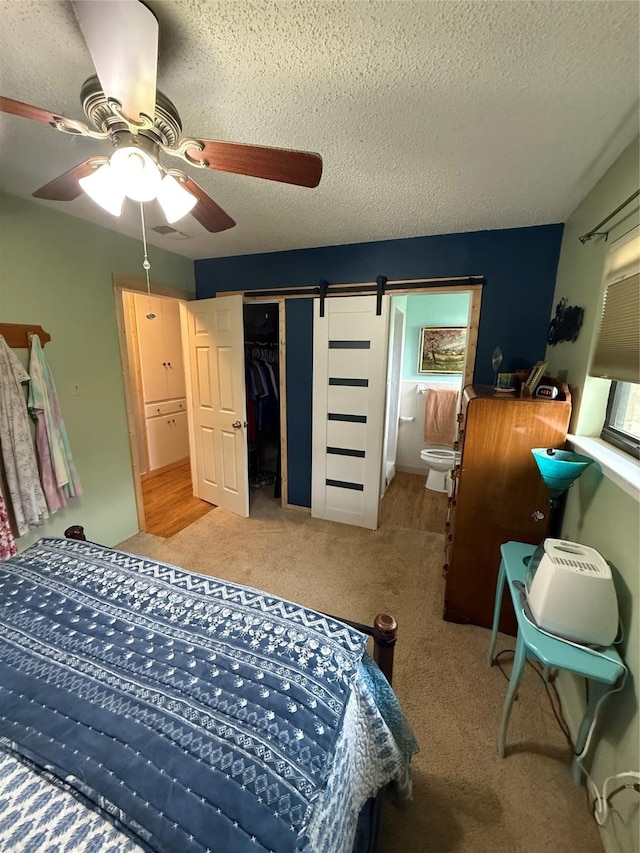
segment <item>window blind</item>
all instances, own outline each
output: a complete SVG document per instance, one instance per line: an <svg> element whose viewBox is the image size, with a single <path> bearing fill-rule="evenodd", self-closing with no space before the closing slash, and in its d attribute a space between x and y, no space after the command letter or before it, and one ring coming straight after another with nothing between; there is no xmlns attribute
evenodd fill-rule
<svg viewBox="0 0 640 853"><path fill-rule="evenodd" d="M598 341L590 372L592 376L633 383L640 383L640 275L637 273L626 278L609 283L606 289Z"/></svg>

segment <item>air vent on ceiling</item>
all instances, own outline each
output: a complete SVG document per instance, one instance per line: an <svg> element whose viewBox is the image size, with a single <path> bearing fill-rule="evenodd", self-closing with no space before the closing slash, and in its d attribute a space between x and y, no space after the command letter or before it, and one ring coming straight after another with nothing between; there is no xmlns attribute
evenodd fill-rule
<svg viewBox="0 0 640 853"><path fill-rule="evenodd" d="M164 236L169 237L173 239L190 239L189 235L187 235L167 225L154 226L152 230Z"/></svg>

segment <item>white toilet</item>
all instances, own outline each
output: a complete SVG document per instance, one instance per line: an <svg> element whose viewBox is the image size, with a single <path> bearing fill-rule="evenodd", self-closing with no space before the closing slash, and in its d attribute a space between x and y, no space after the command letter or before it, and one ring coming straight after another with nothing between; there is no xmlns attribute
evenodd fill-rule
<svg viewBox="0 0 640 853"><path fill-rule="evenodd" d="M451 449L443 448L426 448L421 451L420 456L422 461L427 465L429 470L425 485L425 488L439 492L448 492L447 474L460 462L461 454Z"/></svg>

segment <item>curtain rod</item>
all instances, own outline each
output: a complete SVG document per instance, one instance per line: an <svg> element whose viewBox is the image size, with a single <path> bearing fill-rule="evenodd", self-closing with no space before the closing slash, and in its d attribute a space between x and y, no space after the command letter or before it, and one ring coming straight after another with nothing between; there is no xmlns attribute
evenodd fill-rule
<svg viewBox="0 0 640 853"><path fill-rule="evenodd" d="M585 234L579 237L580 242L584 244L599 233L603 233L607 238L610 231L603 232L599 232L599 229L604 225L639 195L640 195L640 190L637 190L626 200L595 227Z"/></svg>

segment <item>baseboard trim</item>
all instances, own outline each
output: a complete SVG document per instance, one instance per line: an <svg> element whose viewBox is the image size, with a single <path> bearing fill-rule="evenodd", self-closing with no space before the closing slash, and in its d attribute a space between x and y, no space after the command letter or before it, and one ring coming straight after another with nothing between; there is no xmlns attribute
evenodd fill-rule
<svg viewBox="0 0 640 853"><path fill-rule="evenodd" d="M286 510L296 511L300 511L310 515L311 513L311 507L304 506L285 502L282 503L282 508Z"/></svg>
<svg viewBox="0 0 640 853"><path fill-rule="evenodd" d="M427 471L426 466L421 467L417 467L405 466L396 464L396 472L403 473L416 474L424 476L426 481Z"/></svg>

